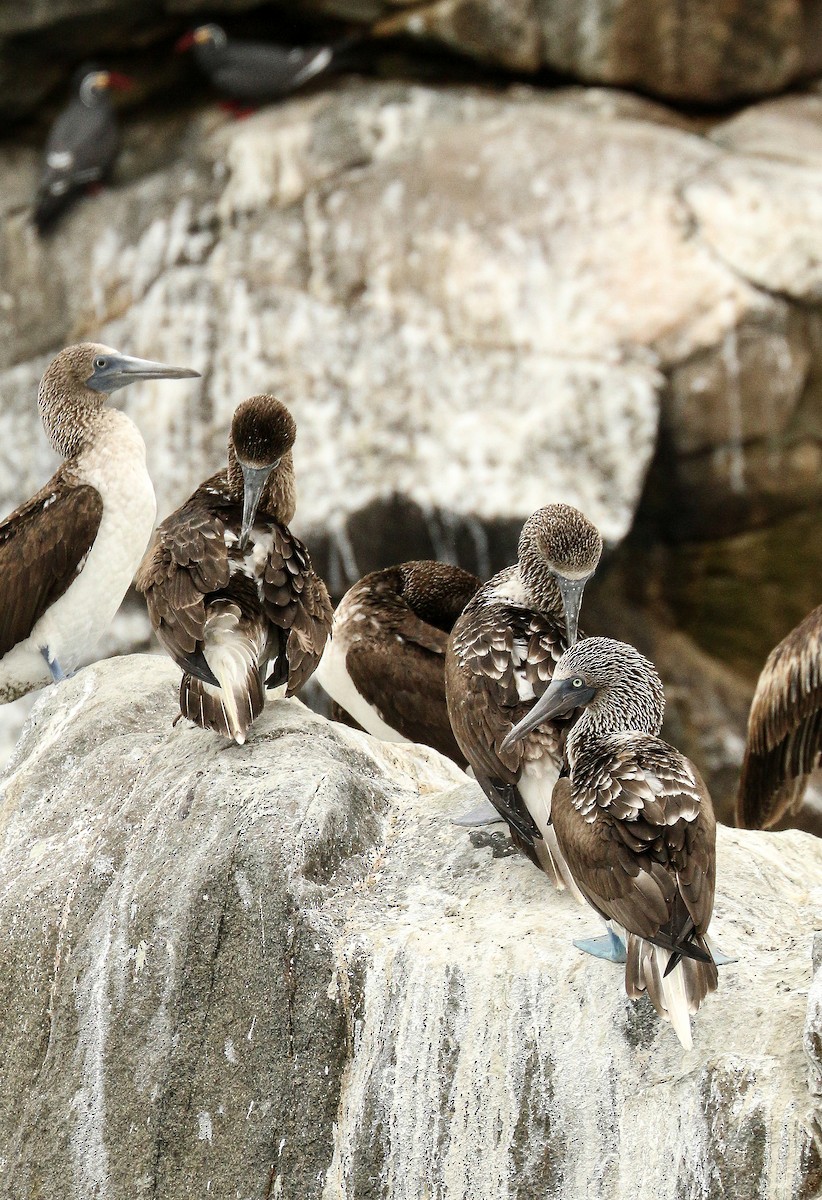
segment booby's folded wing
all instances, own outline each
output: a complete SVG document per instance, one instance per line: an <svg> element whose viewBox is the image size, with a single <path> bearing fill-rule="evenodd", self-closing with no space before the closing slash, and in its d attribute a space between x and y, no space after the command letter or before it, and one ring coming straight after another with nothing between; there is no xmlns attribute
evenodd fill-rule
<svg viewBox="0 0 822 1200"><path fill-rule="evenodd" d="M98 532L103 512L103 503L99 492L90 485L71 485L61 470L44 487L0 524L0 574L3 580L4 595L0 611L0 657L29 636L34 626L47 609L66 592L81 570Z"/></svg>
<svg viewBox="0 0 822 1200"><path fill-rule="evenodd" d="M458 741L475 771L491 779L513 784L517 781L527 745L523 740L504 750L501 744L512 728L527 712L531 702L547 689L563 647L560 630L537 613L499 606L470 605L455 626L446 661L447 690L449 697L449 715ZM550 742L558 761L561 756L559 726L547 725L531 736Z"/></svg>
<svg viewBox="0 0 822 1200"><path fill-rule="evenodd" d="M822 609L820 605L772 650L759 678L749 714L747 742L736 806L736 824L746 828L767 828L800 805L809 774L822 764Z"/></svg>
<svg viewBox="0 0 822 1200"><path fill-rule="evenodd" d="M285 527L272 523L269 527L272 543L261 581L263 607L267 617L273 624L287 633L286 651L288 662L288 695L294 695L312 674L318 664L331 628L333 611L325 584L315 573L307 550L303 543Z"/></svg>
<svg viewBox="0 0 822 1200"><path fill-rule="evenodd" d="M206 623L205 596L227 586L230 578L229 561L223 523L203 506L198 505L196 492L190 501L161 524L154 543L145 556L137 575L136 587L145 597L152 625L165 650L183 671L212 684L217 683L204 659L202 645Z"/></svg>
<svg viewBox="0 0 822 1200"><path fill-rule="evenodd" d="M582 763L576 762L573 781L561 777L553 791L552 820L572 875L586 898L603 916L652 943L705 960L706 952L692 939L704 936L712 914L715 877L715 821L708 791L695 769L684 757L660 740L642 735L622 734L609 739L609 745Z"/></svg>

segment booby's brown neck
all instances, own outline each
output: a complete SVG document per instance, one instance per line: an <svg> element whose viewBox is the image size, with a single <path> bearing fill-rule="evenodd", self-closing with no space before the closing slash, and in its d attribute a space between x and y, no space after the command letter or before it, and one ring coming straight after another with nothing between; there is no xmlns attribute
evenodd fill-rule
<svg viewBox="0 0 822 1200"><path fill-rule="evenodd" d="M288 525L293 518L296 507L296 490L292 452L288 451L282 457L279 463L271 472L263 489L257 511L272 518L279 524ZM237 503L242 504L244 489L243 474L232 443L229 439L227 480L230 495Z"/></svg>
<svg viewBox="0 0 822 1200"><path fill-rule="evenodd" d="M651 687L649 682L627 675L603 688L582 712L568 736L566 752L571 763L585 748L607 736L627 732L643 733L653 736L659 736L664 714L664 695Z"/></svg>
<svg viewBox="0 0 822 1200"><path fill-rule="evenodd" d="M95 434L101 423L106 397L49 370L43 377L38 394L38 406L48 440L57 453L65 460L76 457L93 442Z"/></svg>

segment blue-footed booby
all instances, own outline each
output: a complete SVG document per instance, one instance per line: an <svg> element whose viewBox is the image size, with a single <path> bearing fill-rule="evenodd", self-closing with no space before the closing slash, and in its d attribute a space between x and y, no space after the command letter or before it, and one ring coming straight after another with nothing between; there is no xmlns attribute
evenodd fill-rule
<svg viewBox="0 0 822 1200"><path fill-rule="evenodd" d="M772 650L758 680L749 715L746 747L736 805L736 824L746 828L768 828L799 808L810 774L822 764L822 610L821 606L814 610Z"/></svg>
<svg viewBox="0 0 822 1200"><path fill-rule="evenodd" d="M504 750L519 744L541 726L582 708L564 743L569 772L558 780L553 792L552 817L558 843L576 885L595 910L620 933L627 946L625 985L632 1000L646 992L658 1013L671 1022L683 1047L691 1048L690 1015L717 985L717 969L706 939L714 900L716 825L709 793L693 763L658 737L664 712L664 690L654 666L630 645L600 637L583 640L567 650L556 665L550 686L504 741Z"/></svg>
<svg viewBox="0 0 822 1200"><path fill-rule="evenodd" d="M234 413L228 444L228 466L204 482L185 503L160 525L156 541L140 568L136 586L145 595L151 622L163 647L183 671L180 693L181 714L198 724L244 744L249 727L264 707L265 687L290 696L296 693L311 675L319 661L331 626L332 608L324 583L314 572L307 549L287 528L294 514L296 499L292 451L297 429L288 409L271 395L256 395L241 403Z"/></svg>
<svg viewBox="0 0 822 1200"><path fill-rule="evenodd" d="M85 343L65 348L50 364L40 382L38 404L48 440L65 461L48 483L0 524L0 702L6 703L73 672L93 648L114 617L150 539L156 514L154 490L146 468L145 444L138 430L126 415L105 405L106 396L138 380L196 378L196 371L125 356L105 345Z"/></svg>
<svg viewBox="0 0 822 1200"><path fill-rule="evenodd" d="M578 616L585 584L597 567L603 544L597 529L577 509L565 504L553 504L536 511L524 525L519 541L517 565L501 571L479 590L453 628L446 657L446 692L449 715L456 740L489 800L508 824L515 843L562 886L576 890L559 853L550 819L552 790L563 762L563 743L567 721L547 724L520 743L502 748L505 737L531 704L549 685L555 664L567 646L576 640Z"/></svg>
<svg viewBox="0 0 822 1200"><path fill-rule="evenodd" d="M217 90L237 101L257 103L282 97L294 91L309 81L332 70L342 55L363 40L361 35L354 35L335 44L295 47L277 44L259 43L229 38L222 27L213 23L197 27L178 40L176 47L178 53L193 49L198 66L208 77Z"/></svg>
<svg viewBox="0 0 822 1200"><path fill-rule="evenodd" d="M104 180L112 170L119 148L119 131L109 92L113 89L122 90L130 86L130 81L119 73L86 66L76 71L72 86L74 96L70 103L57 118L49 134L45 148L43 166L34 204L34 221L39 233L44 233L81 190Z"/></svg>
<svg viewBox="0 0 822 1200"><path fill-rule="evenodd" d="M448 635L465 606L482 585L480 579L456 566L432 561L414 561L372 572L349 589L335 611L332 632L317 671L317 679L329 696L374 737L396 742L416 742L429 745L464 767L467 763L453 736L446 706L444 668Z"/></svg>

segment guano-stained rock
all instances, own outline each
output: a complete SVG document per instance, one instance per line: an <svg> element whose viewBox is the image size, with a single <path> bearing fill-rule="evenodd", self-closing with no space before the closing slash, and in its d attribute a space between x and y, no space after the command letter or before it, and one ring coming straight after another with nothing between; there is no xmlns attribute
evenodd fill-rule
<svg viewBox="0 0 822 1200"><path fill-rule="evenodd" d="M647 1004L626 1001L620 969L579 954L569 940L595 926L595 917L561 896L494 830L467 834L449 821L476 797L475 786L433 751L381 743L310 714L296 701L273 702L242 749L174 721L178 672L163 658L108 660L42 695L3 782L0 812L0 1054L0 1196L187 1200L192 1196L326 1200L562 1197L566 1200L612 1200L616 1196L812 1200L822 1182L818 1126L820 1046L819 974L808 1005L813 931L822 921L822 847L803 833L757 834L720 830L715 935L725 951L739 955L695 1020L695 1048L687 1055Z"/></svg>

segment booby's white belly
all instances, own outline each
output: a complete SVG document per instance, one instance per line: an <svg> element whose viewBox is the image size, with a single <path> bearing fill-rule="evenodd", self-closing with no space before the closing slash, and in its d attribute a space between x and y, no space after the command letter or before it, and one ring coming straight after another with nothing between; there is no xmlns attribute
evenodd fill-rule
<svg viewBox="0 0 822 1200"><path fill-rule="evenodd" d="M314 675L328 695L344 709L371 735L387 741L408 743L409 739L403 736L387 724L372 705L357 690L347 671L345 663L346 649L339 638L335 639L333 633L328 639L321 659Z"/></svg>
<svg viewBox="0 0 822 1200"><path fill-rule="evenodd" d="M517 786L528 811L542 834L544 848L548 850L554 867L559 877L558 885L564 884L579 902L584 904L585 900L572 877L558 843L554 827L550 820L553 789L559 777L559 768L546 756L529 761L524 764Z"/></svg>
<svg viewBox="0 0 822 1200"><path fill-rule="evenodd" d="M76 465L79 481L95 487L103 500L103 512L97 535L76 580L36 623L29 637L9 651L0 662L0 701L8 700L51 682L52 677L41 651L45 648L66 674L74 671L91 652L115 616L151 538L156 516L156 499L145 461L145 445L137 429L123 413L106 409L106 422L92 449L81 456ZM49 519L47 510L40 520Z"/></svg>

